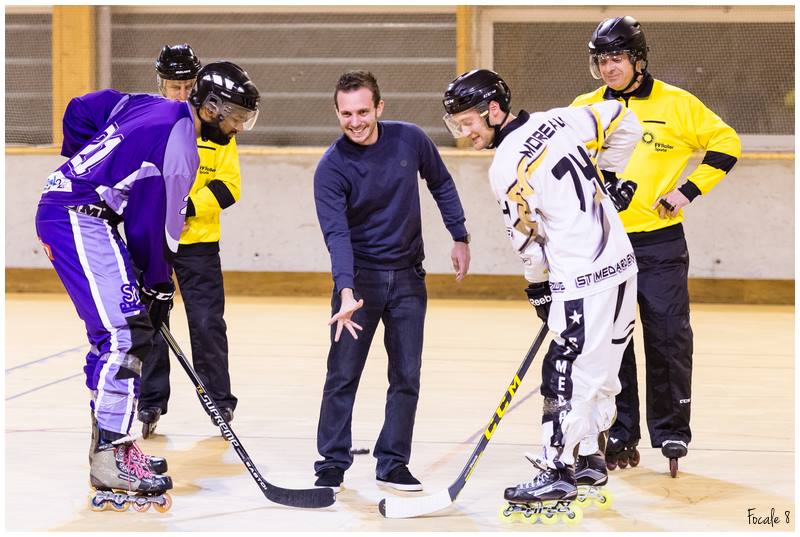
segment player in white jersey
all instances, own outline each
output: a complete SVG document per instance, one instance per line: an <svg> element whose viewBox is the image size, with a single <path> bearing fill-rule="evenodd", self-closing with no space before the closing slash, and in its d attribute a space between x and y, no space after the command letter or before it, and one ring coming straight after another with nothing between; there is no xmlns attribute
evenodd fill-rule
<svg viewBox="0 0 800 537"><path fill-rule="evenodd" d="M508 237L523 262L529 300L554 336L542 366L543 424L543 457L533 457L541 472L531 481L505 490L505 498L514 505L546 507L566 507L577 495L576 474L593 477L594 485L604 485L608 477L604 461L605 435L615 418L615 396L620 390L618 372L623 352L632 334L635 320L637 267L633 250L616 211L627 207L636 185L618 178L643 132L634 114L615 100L584 107L562 108L531 114L521 110L516 116L510 113L510 89L496 73L480 68L457 77L444 93L445 122L455 137L469 137L475 150L497 148L489 173L492 189L503 213Z"/></svg>

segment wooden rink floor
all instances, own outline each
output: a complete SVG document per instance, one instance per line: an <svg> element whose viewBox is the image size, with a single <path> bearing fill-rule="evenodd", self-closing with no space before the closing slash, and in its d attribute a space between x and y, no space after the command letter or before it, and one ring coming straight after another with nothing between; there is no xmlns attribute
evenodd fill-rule
<svg viewBox="0 0 800 537"><path fill-rule="evenodd" d="M10 531L83 531L119 529L123 531L520 531L786 531L795 529L794 378L794 307L693 304L692 315L695 338L692 422L694 439L677 479L671 479L661 451L650 447L644 422L640 467L612 472L608 487L615 503L607 510L587 506L580 526L512 524L498 520L504 487L531 479L533 469L522 453L540 450L540 352L467 485L453 506L428 517L388 521L378 513L377 502L392 493L376 486L373 455L357 455L334 506L318 511L287 508L267 501L234 452L203 411L185 372L172 360L170 412L161 418L156 437L139 443L145 452L166 457L175 484L170 512L91 512L88 507L88 450L90 421L82 368L87 347L84 328L66 295L6 294L5 530ZM268 482L286 487L312 487L316 429L328 347L329 299L228 297L227 314L233 393L240 399L232 427ZM421 391L410 467L430 495L447 487L460 472L540 326L532 308L522 299L515 301L430 300L428 311ZM386 388L386 357L380 330L376 335L359 390L353 420L354 448L372 448L382 423ZM172 320L173 334L188 355L190 349L183 305L177 301ZM752 524L748 514L766 518L774 508L775 526ZM644 373L641 335L637 328L636 337L641 389Z"/></svg>

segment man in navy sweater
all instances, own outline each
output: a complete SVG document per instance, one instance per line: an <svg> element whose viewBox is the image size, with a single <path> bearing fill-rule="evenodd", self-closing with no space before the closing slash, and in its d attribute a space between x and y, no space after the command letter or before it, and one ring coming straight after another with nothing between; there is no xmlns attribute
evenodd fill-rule
<svg viewBox="0 0 800 537"><path fill-rule="evenodd" d="M408 470L419 389L424 325L427 301L418 178L424 179L440 210L445 225L454 241L451 258L458 282L468 273L470 257L464 213L454 182L431 139L415 124L393 121L378 121L384 107L376 80L370 72L354 71L341 75L334 94L335 109L343 134L324 154L315 172L314 191L317 215L331 258L334 286L332 299L331 340L317 436L317 448L323 459L315 463L316 485L339 489L354 458L350 455L352 412L359 381L378 322L384 321L389 383L385 413L385 421L372 454L377 458L376 476L378 484L406 491L421 491L423 486ZM340 338L345 328L351 337Z"/></svg>

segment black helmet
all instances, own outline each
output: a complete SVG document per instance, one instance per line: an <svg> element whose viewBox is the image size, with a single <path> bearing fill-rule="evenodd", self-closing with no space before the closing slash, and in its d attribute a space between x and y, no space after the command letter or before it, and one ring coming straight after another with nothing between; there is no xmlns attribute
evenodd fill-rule
<svg viewBox="0 0 800 537"><path fill-rule="evenodd" d="M639 22L631 16L610 18L601 22L594 31L588 45L590 54L605 54L625 51L632 53L634 61L639 59L646 60L648 48L646 44L645 37Z"/></svg>
<svg viewBox="0 0 800 537"><path fill-rule="evenodd" d="M201 64L190 45L184 44L171 46L165 45L162 49L155 63L156 70L159 77L164 80L189 80L194 79L201 68Z"/></svg>
<svg viewBox="0 0 800 537"><path fill-rule="evenodd" d="M631 16L610 18L601 22L594 31L588 45L590 56L590 72L595 79L601 79L598 63L599 57L603 55L624 52L628 54L631 62L635 65L638 60L644 60L642 71L646 70L648 49L643 31L639 22ZM641 73L637 73L633 78L632 84Z"/></svg>
<svg viewBox="0 0 800 537"><path fill-rule="evenodd" d="M448 114L455 114L469 109L491 101L497 101L504 113L510 111L511 95L510 88L500 76L493 71L485 69L476 69L460 75L449 84L444 94L443 100L444 108Z"/></svg>
<svg viewBox="0 0 800 537"><path fill-rule="evenodd" d="M488 127L494 130L494 139L486 148L494 147L494 141L499 139L499 132L505 119L495 126L490 122L489 102L496 101L507 119L510 113L511 93L510 89L503 79L495 72L487 69L476 69L460 75L449 84L444 94L443 103L446 113L443 118L444 123L455 138L467 136L462 130L458 120L453 115L475 108Z"/></svg>
<svg viewBox="0 0 800 537"><path fill-rule="evenodd" d="M197 75L197 80L188 99L197 108L207 104L212 95L225 102L234 104L251 111L258 111L260 95L258 90L245 71L232 62L223 61L211 63L202 68Z"/></svg>
<svg viewBox="0 0 800 537"><path fill-rule="evenodd" d="M234 63L224 61L207 64L198 72L196 82L189 96L189 102L198 110L205 106L214 116L214 120L204 121L202 137L222 144L227 143L224 136L220 134L218 130L220 123L230 116L237 117L239 122L243 124L243 130L250 130L254 125L258 116L260 97L259 91L246 72Z"/></svg>

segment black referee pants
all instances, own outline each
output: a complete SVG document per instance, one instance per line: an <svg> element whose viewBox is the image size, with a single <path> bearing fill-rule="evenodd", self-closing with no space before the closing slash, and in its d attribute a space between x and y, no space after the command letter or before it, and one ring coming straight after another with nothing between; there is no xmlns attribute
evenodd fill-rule
<svg viewBox="0 0 800 537"><path fill-rule="evenodd" d="M184 304L189 327L193 366L210 395L220 408L236 409L237 399L231 392L228 362L228 346L224 313L224 291L219 252L186 255L179 252L174 261L174 269ZM139 408L157 407L162 409L163 414L167 414L170 391L170 367L169 350L163 338L156 333L151 357L143 362Z"/></svg>
<svg viewBox="0 0 800 537"><path fill-rule="evenodd" d="M652 447L660 447L665 440L679 440L688 443L691 439L690 423L693 334L690 324L688 284L689 255L682 228L680 225L667 228L667 240L658 243L647 240L660 236L638 237L651 234L631 234L638 267L638 301L644 340L646 371L646 416ZM619 374L623 390L616 396L617 418L609 434L627 446L641 439L637 372L632 339L624 352Z"/></svg>

